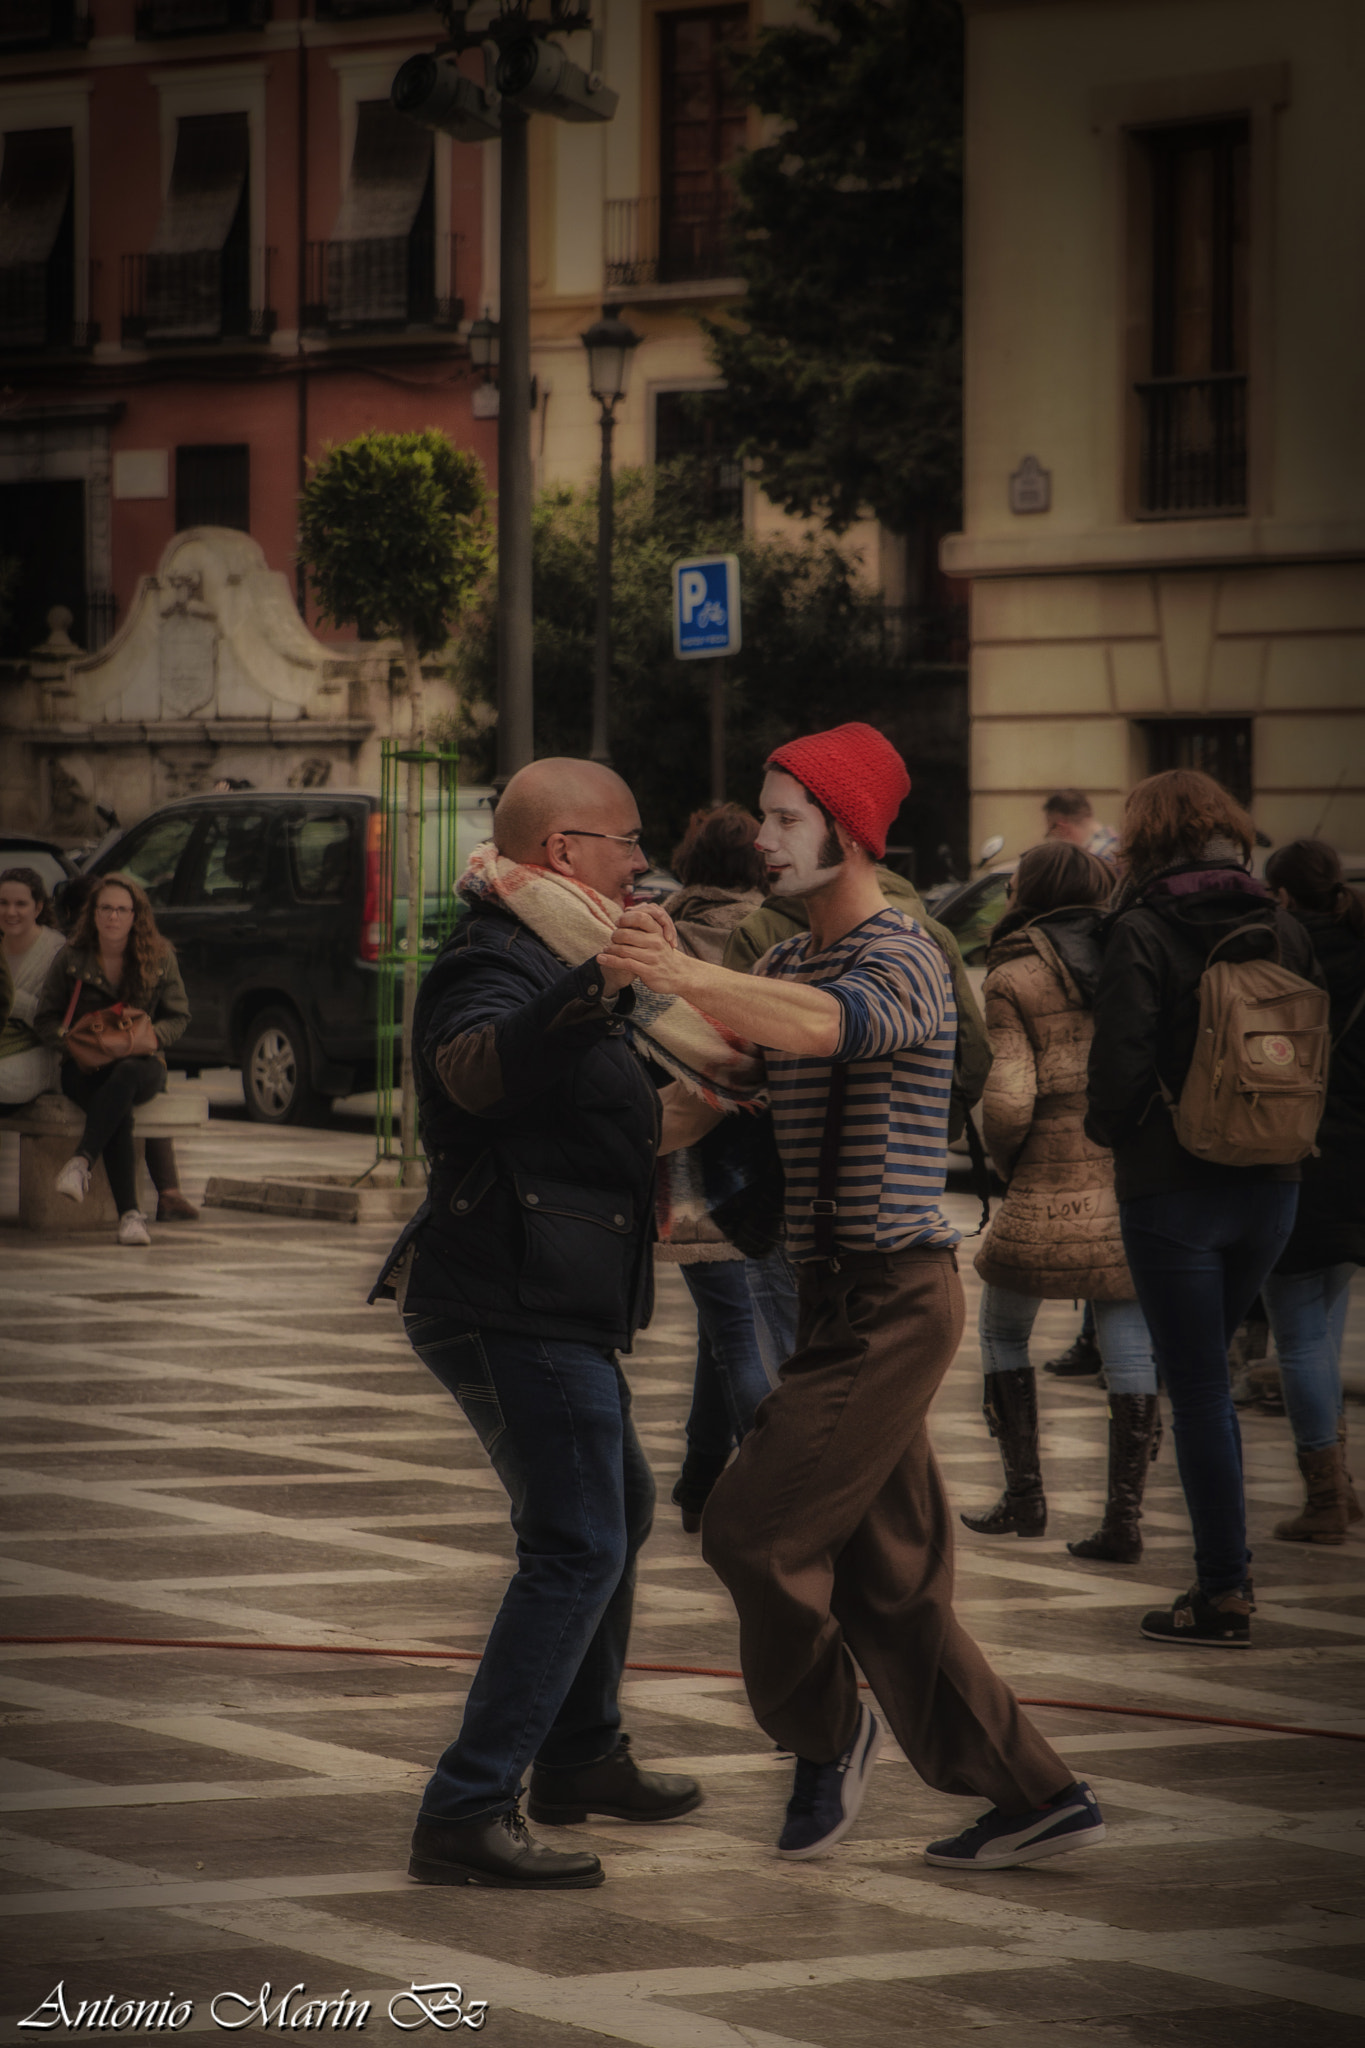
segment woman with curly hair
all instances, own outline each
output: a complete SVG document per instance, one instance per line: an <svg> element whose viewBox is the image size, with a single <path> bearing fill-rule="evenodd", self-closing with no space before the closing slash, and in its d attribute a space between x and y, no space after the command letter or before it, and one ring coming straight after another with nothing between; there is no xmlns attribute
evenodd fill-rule
<svg viewBox="0 0 1365 2048"><path fill-rule="evenodd" d="M71 1022L118 1001L147 1012L159 1046L158 1055L125 1057L91 1073L64 1059L61 1074L62 1091L85 1111L85 1127L75 1152L56 1178L57 1192L78 1203L86 1198L94 1163L103 1157L119 1217L117 1242L134 1247L151 1243L145 1218L137 1205L133 1110L165 1089L165 1050L181 1036L189 1021L189 1007L172 946L158 931L149 900L137 883L122 875L103 878L84 903L66 947L49 970L35 1025L44 1042L59 1048L73 991L80 986Z"/></svg>

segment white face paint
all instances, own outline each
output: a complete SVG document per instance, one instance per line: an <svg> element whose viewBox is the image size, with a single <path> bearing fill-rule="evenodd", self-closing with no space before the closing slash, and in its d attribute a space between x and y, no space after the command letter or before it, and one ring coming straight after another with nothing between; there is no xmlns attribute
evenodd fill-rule
<svg viewBox="0 0 1365 2048"><path fill-rule="evenodd" d="M806 896L830 884L842 870L842 858L836 865L823 865L828 829L824 816L802 785L786 772L771 768L765 777L760 802L763 824L755 845L764 861L769 891L777 896Z"/></svg>

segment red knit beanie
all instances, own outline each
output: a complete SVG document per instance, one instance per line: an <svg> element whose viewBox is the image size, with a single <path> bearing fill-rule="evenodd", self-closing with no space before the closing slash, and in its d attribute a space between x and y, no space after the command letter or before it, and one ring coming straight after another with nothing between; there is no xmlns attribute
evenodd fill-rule
<svg viewBox="0 0 1365 2048"><path fill-rule="evenodd" d="M912 784L902 758L884 735L865 723L855 722L788 742L771 754L766 765L788 773L877 860L884 856L887 835Z"/></svg>

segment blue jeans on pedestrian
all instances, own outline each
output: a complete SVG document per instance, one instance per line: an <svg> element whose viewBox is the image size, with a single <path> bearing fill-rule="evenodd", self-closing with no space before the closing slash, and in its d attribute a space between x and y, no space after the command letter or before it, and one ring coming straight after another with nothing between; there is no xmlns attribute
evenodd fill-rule
<svg viewBox="0 0 1365 2048"><path fill-rule="evenodd" d="M1300 1453L1321 1450L1335 1445L1343 1402L1340 1362L1354 1262L1346 1262L1325 1268L1292 1274L1270 1273L1260 1289L1276 1344L1284 1398L1296 1448Z"/></svg>
<svg viewBox="0 0 1365 2048"><path fill-rule="evenodd" d="M1092 1306L1108 1390L1113 1395L1155 1395L1158 1389L1150 1335L1140 1305L1135 1301L1096 1301ZM987 1374L1029 1367L1029 1340L1042 1300L987 1282L982 1291L979 1314L979 1331L983 1371Z"/></svg>
<svg viewBox="0 0 1365 2048"><path fill-rule="evenodd" d="M1298 1184L1246 1178L1121 1202L1121 1226L1130 1272L1151 1333L1157 1366L1171 1403L1177 1462L1194 1536L1195 1565L1200 1589L1210 1600L1242 1588L1248 1569L1240 1431L1227 1366L1227 1345L1280 1256L1292 1232L1298 1201Z"/></svg>
<svg viewBox="0 0 1365 2048"><path fill-rule="evenodd" d="M793 1356L797 1345L797 1273L783 1246L779 1245L760 1259L745 1259L744 1272L754 1309L756 1329L762 1359L770 1381L775 1387L782 1366Z"/></svg>
<svg viewBox="0 0 1365 2048"><path fill-rule="evenodd" d="M620 1736L619 1690L631 1621L637 1555L652 1526L654 1481L631 1420L629 1388L611 1353L593 1345L475 1328L444 1317L404 1316L413 1349L464 1410L508 1495L519 1564L490 1632L468 1696L459 1735L441 1757L422 1799L422 1818L457 1822L513 1807L530 1763L549 1769L578 1769L612 1754Z"/></svg>
<svg viewBox="0 0 1365 2048"><path fill-rule="evenodd" d="M741 1260L684 1263L680 1268L697 1312L698 1350L691 1407L686 1427L688 1452L722 1464L752 1426L755 1409L772 1387L759 1347L755 1314Z"/></svg>

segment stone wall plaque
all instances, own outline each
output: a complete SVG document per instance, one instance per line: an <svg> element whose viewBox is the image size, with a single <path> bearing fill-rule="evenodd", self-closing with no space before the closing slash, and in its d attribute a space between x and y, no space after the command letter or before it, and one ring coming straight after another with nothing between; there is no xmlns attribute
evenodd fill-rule
<svg viewBox="0 0 1365 2048"><path fill-rule="evenodd" d="M189 718L213 699L216 687L216 657L217 629L214 617L186 609L177 609L162 617L159 636L159 684L163 715L175 718Z"/></svg>
<svg viewBox="0 0 1365 2048"><path fill-rule="evenodd" d="M1042 467L1035 456L1029 455L1024 457L1019 467L1009 478L1009 502L1011 512L1018 515L1048 512L1051 504L1051 472Z"/></svg>

